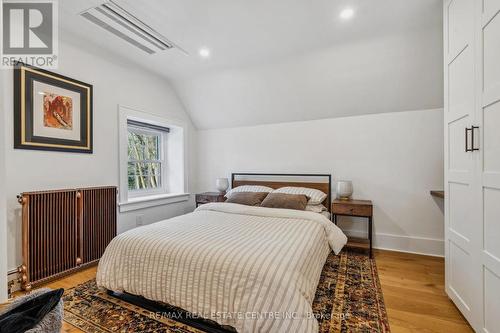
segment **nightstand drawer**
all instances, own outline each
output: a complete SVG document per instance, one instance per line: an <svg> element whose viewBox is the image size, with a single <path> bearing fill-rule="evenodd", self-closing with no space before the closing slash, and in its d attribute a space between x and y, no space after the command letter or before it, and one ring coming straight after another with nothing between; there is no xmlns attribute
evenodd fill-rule
<svg viewBox="0 0 500 333"><path fill-rule="evenodd" d="M332 206L332 213L340 215L348 215L357 216L368 217L372 216L373 212L373 206L370 204L363 205L358 203L354 204L351 204L347 201L340 204L334 203Z"/></svg>
<svg viewBox="0 0 500 333"><path fill-rule="evenodd" d="M214 202L224 202L225 198L223 193L215 192L207 192L203 193L200 193L195 196L196 205L199 205Z"/></svg>
<svg viewBox="0 0 500 333"><path fill-rule="evenodd" d="M200 197L197 196L196 198L196 202L201 203L199 204L205 203L214 202L214 199L207 197L200 196Z"/></svg>

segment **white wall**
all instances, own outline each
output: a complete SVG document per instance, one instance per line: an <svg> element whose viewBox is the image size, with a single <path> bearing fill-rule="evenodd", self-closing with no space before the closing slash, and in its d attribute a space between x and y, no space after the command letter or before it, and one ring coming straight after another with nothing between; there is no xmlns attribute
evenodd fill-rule
<svg viewBox="0 0 500 333"><path fill-rule="evenodd" d="M230 177L230 172L327 173L331 173L335 179L349 179L353 181L356 198L374 200L374 219L375 247L443 256L444 249L443 236L444 229L442 203L429 196L430 189L443 189L443 120L442 109L431 110L391 113L333 119L198 131L198 188L205 190L213 189L216 177ZM354 223L343 219L342 227L356 235L365 234L364 224Z"/></svg>
<svg viewBox="0 0 500 333"><path fill-rule="evenodd" d="M195 153L194 149L195 131L182 105L166 80L152 73L145 72L136 65L131 65L119 59L83 44L76 46L67 41L70 37L63 37L60 45L58 73L92 84L94 89L94 154L83 154L21 150L13 150L13 113L8 111L4 125L7 139L6 145L6 169L8 177L6 187L8 222L8 268L13 269L22 262L21 245L21 225L20 220L21 208L16 199L16 195L24 191L78 187L119 184L118 145L118 104L158 115L163 117L178 119L186 123L188 132L188 175L192 177ZM136 226L136 215L143 215L143 222L148 223L188 212L194 208L193 200L119 215L118 228L119 233ZM12 71L8 71L6 89L7 103L7 110L12 110Z"/></svg>

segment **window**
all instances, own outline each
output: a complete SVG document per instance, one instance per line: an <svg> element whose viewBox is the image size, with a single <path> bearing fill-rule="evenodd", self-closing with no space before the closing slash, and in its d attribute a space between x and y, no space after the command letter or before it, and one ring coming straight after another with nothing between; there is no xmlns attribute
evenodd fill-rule
<svg viewBox="0 0 500 333"><path fill-rule="evenodd" d="M128 133L128 158L127 173L129 196L133 197L167 192L165 184L165 172L167 168L165 161L166 151L165 153L167 135L170 130L167 128L140 122L129 120L127 121Z"/></svg>
<svg viewBox="0 0 500 333"><path fill-rule="evenodd" d="M125 212L157 206L175 203L189 200L190 196L186 191L187 178L186 173L186 151L187 143L186 124L178 120L167 119L156 115L136 110L123 106L119 106L119 170L120 212Z"/></svg>

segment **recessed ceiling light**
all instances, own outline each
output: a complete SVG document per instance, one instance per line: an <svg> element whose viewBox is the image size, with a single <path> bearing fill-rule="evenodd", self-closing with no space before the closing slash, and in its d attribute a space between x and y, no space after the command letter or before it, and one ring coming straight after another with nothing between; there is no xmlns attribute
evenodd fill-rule
<svg viewBox="0 0 500 333"><path fill-rule="evenodd" d="M344 19L345 20L352 18L354 15L354 10L351 8L346 8L340 12L340 18Z"/></svg>
<svg viewBox="0 0 500 333"><path fill-rule="evenodd" d="M207 48L201 48L199 51L199 55L203 58L207 58L210 57L210 50Z"/></svg>

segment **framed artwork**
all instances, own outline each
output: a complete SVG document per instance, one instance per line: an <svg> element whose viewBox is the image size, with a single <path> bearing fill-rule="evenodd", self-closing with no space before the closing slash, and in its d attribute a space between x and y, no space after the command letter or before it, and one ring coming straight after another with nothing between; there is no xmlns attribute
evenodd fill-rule
<svg viewBox="0 0 500 333"><path fill-rule="evenodd" d="M92 98L93 89L92 85L44 70L26 65L19 62L14 70L14 148L85 153L93 153Z"/></svg>

